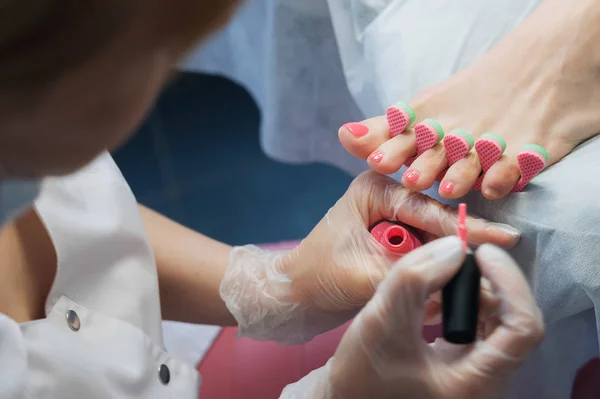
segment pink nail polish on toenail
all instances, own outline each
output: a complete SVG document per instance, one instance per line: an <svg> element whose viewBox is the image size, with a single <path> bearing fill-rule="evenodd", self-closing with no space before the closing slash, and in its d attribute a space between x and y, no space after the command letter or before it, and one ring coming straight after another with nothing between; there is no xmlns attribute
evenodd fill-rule
<svg viewBox="0 0 600 399"><path fill-rule="evenodd" d="M353 123L348 123L342 126L352 133L351 134L357 138L363 137L364 136L369 132L369 128L365 125L361 123L357 123L355 122Z"/></svg>
<svg viewBox="0 0 600 399"><path fill-rule="evenodd" d="M417 181L419 178L419 174L417 171L413 170L408 170L404 175L404 177L408 182L413 183L417 182Z"/></svg>
<svg viewBox="0 0 600 399"><path fill-rule="evenodd" d="M377 150L371 154L369 158L373 161L377 163L379 163L381 162L383 158L383 154L381 151Z"/></svg>
<svg viewBox="0 0 600 399"><path fill-rule="evenodd" d="M451 194L453 191L455 187L455 184L452 182L448 181L441 183L441 191L445 192L443 193Z"/></svg>

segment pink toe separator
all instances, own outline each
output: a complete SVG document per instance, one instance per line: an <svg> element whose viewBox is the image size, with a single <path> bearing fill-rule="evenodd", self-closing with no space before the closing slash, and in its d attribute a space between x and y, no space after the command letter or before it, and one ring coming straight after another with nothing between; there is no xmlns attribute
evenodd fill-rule
<svg viewBox="0 0 600 399"><path fill-rule="evenodd" d="M436 145L439 141L439 135L436 129L432 126L426 123L420 123L414 126L415 135L417 150L417 155L407 160L405 163L406 166L410 166L418 156L422 154Z"/></svg>
<svg viewBox="0 0 600 399"><path fill-rule="evenodd" d="M420 155L435 146L440 140L439 134L435 128L426 123L420 123L414 126L417 149L417 154Z"/></svg>
<svg viewBox="0 0 600 399"><path fill-rule="evenodd" d="M454 134L450 134L444 138L444 145L446 156L448 160L448 165L451 166L460 160L466 157L471 149L471 145L468 140L460 135Z"/></svg>
<svg viewBox="0 0 600 399"><path fill-rule="evenodd" d="M443 139L446 156L448 160L448 165L449 167L453 165L460 160L466 157L471 149L471 145L468 140L464 137L460 135L456 134L450 134ZM442 181L448 169L446 169L440 173L435 180Z"/></svg>
<svg viewBox="0 0 600 399"><path fill-rule="evenodd" d="M529 150L524 150L518 154L517 159L521 175L520 179L512 190L514 192L519 192L536 176L546 167L546 160L544 156L537 151Z"/></svg>
<svg viewBox="0 0 600 399"><path fill-rule="evenodd" d="M480 191L484 176L487 171L499 160L503 153L503 146L495 140L490 138L482 138L475 143L475 149L481 164L483 173L478 178L472 188L475 191Z"/></svg>
<svg viewBox="0 0 600 399"><path fill-rule="evenodd" d="M410 123L410 115L404 108L396 106L392 106L387 109L386 114L387 119L390 133L390 137L394 137L404 132Z"/></svg>
<svg viewBox="0 0 600 399"><path fill-rule="evenodd" d="M477 153L484 173L486 172L499 160L503 153L503 149L502 145L495 140L488 138L484 138L477 141L475 145L475 149Z"/></svg>

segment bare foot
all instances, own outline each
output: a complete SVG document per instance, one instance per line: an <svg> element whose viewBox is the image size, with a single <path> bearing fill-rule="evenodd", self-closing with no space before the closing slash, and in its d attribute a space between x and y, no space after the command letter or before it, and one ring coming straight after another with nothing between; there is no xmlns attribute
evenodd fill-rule
<svg viewBox="0 0 600 399"><path fill-rule="evenodd" d="M406 105L392 106L387 114L358 123L345 124L339 131L340 142L351 154L367 160L372 169L383 174L395 173L405 164L411 165L403 177L403 185L414 190L424 190L432 186L437 179L441 180L440 196L450 199L462 197L471 189L480 189L487 199L499 199L514 191L519 191L542 169L559 161L581 143L600 133L600 2L593 0L566 2L562 0L546 0L526 21L473 65L441 83L427 88ZM413 127L405 125L409 118L421 122Z"/></svg>

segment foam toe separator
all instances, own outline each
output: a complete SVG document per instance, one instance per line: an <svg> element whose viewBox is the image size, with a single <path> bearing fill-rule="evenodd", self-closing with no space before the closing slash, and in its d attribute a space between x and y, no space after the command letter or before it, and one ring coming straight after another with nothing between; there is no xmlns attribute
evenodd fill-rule
<svg viewBox="0 0 600 399"><path fill-rule="evenodd" d="M521 174L521 178L515 186L513 192L521 191L527 184L545 168L549 158L548 152L541 146L533 144L526 144L517 157L518 166Z"/></svg>
<svg viewBox="0 0 600 399"><path fill-rule="evenodd" d="M390 133L390 137L394 137L401 134L409 128L414 122L416 118L415 112L410 105L404 102L399 102L392 106L387 109L386 114L387 119Z"/></svg>
<svg viewBox="0 0 600 399"><path fill-rule="evenodd" d="M485 133L474 145L484 173L488 171L501 157L506 149L506 143L501 137L492 133Z"/></svg>
<svg viewBox="0 0 600 399"><path fill-rule="evenodd" d="M474 145L473 137L464 131L459 129L454 129L443 139L444 147L449 166L451 166L460 160L466 157Z"/></svg>
<svg viewBox="0 0 600 399"><path fill-rule="evenodd" d="M417 149L417 154L419 155L432 148L444 139L444 131L441 125L436 121L432 119L425 119L425 120L414 126Z"/></svg>

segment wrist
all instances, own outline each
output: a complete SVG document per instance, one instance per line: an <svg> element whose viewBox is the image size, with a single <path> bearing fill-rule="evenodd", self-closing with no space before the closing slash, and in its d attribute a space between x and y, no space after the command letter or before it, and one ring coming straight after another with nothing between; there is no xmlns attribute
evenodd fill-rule
<svg viewBox="0 0 600 399"><path fill-rule="evenodd" d="M293 287L291 276L287 273L294 264L289 261L290 253L264 250L252 245L241 247L232 248L227 268L220 289L220 294L227 307L238 323L238 330L240 335L258 340L271 340L288 344L304 343L313 337L307 337L303 330L304 320L302 316L304 309L302 303Z"/></svg>

